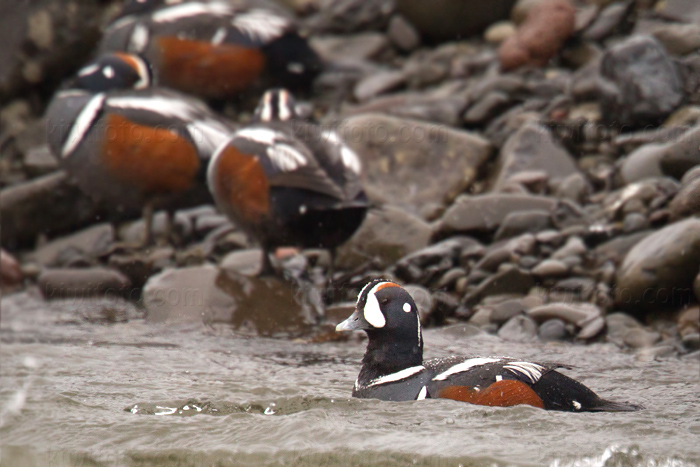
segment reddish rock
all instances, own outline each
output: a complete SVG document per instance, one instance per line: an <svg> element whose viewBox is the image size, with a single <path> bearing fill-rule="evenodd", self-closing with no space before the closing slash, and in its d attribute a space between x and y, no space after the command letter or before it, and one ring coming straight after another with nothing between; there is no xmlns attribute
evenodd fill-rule
<svg viewBox="0 0 700 467"><path fill-rule="evenodd" d="M537 66L543 66L558 53L563 44L574 32L576 11L568 0L544 0L532 8L524 22L518 29L515 34L503 42L499 50L499 60L504 71L512 70L526 65Z"/></svg>
<svg viewBox="0 0 700 467"><path fill-rule="evenodd" d="M12 287L22 282L23 276L20 265L16 259L6 251L0 248L0 284L4 287Z"/></svg>

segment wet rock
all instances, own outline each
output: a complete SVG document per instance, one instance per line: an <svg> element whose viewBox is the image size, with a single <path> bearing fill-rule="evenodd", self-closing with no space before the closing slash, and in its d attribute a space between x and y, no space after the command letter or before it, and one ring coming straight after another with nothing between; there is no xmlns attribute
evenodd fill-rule
<svg viewBox="0 0 700 467"><path fill-rule="evenodd" d="M635 327L628 330L623 339L624 343L628 346L634 348L640 348L651 347L660 340L661 337L659 333L654 331L648 331L641 327Z"/></svg>
<svg viewBox="0 0 700 467"><path fill-rule="evenodd" d="M141 219L124 225L119 228L119 237L125 242L131 244L138 244L142 242L145 236L145 221ZM187 216L180 213L176 213L172 229L172 234L177 236L178 238L186 240L191 238L192 234L192 226ZM153 217L152 231L155 238L164 238L167 230L167 214L162 211L156 213Z"/></svg>
<svg viewBox="0 0 700 467"><path fill-rule="evenodd" d="M606 322L607 332L606 336L607 340L621 346L625 344L623 340L628 331L633 328L641 328L642 325L635 319L631 316L625 313L617 312L609 315L605 318Z"/></svg>
<svg viewBox="0 0 700 467"><path fill-rule="evenodd" d="M419 30L421 34L433 40L452 40L456 37L468 37L479 33L494 22L508 18L510 11L516 0L494 0L487 3L471 0L467 1L461 0L436 0L429 3L419 0L397 0L397 9L404 16Z"/></svg>
<svg viewBox="0 0 700 467"><path fill-rule="evenodd" d="M23 162L25 172L32 177L42 176L56 171L59 167L56 159L51 153L47 144L30 149L25 155Z"/></svg>
<svg viewBox="0 0 700 467"><path fill-rule="evenodd" d="M114 269L119 271L127 277L135 288L142 288L151 275L173 265L174 250L170 247L164 247L151 250L144 254L144 252L117 254L111 254L109 257L109 266Z"/></svg>
<svg viewBox="0 0 700 467"><path fill-rule="evenodd" d="M536 340L537 336L537 324L531 319L525 316L519 315L512 318L498 330L498 336L504 340L514 342L532 342Z"/></svg>
<svg viewBox="0 0 700 467"><path fill-rule="evenodd" d="M501 92L492 92L483 97L470 107L465 113L463 119L467 125L479 125L488 121L513 104L512 99L508 95Z"/></svg>
<svg viewBox="0 0 700 467"><path fill-rule="evenodd" d="M505 246L493 246L487 250L482 259L474 265L474 269L477 270L494 272L499 268L501 264L509 262L512 258L512 250Z"/></svg>
<svg viewBox="0 0 700 467"><path fill-rule="evenodd" d="M221 260L219 267L223 270L246 276L253 276L258 275L262 268L262 250L257 248L234 251L228 254Z"/></svg>
<svg viewBox="0 0 700 467"><path fill-rule="evenodd" d="M583 33L582 38L593 41L600 41L616 32L624 21L629 18L629 16L634 7L633 2L615 2L604 8L595 19Z"/></svg>
<svg viewBox="0 0 700 467"><path fill-rule="evenodd" d="M400 259L393 268L398 277L408 281L415 282L419 281L425 274L426 267L437 266L437 270L447 270L451 268L459 262L462 251L468 250L475 247L483 249L479 242L468 237L453 237L422 249Z"/></svg>
<svg viewBox="0 0 700 467"><path fill-rule="evenodd" d="M622 122L633 125L655 124L664 119L682 103L683 98L682 83L675 65L659 42L651 36L633 36L607 50L602 58L600 68L601 75L605 81L605 92L602 97L601 103L606 120L612 122Z"/></svg>
<svg viewBox="0 0 700 467"><path fill-rule="evenodd" d="M697 51L700 47L700 24L676 24L666 24L655 28L652 32L653 36L664 46L669 53L676 55L685 55Z"/></svg>
<svg viewBox="0 0 700 467"><path fill-rule="evenodd" d="M351 0L321 0L318 13L309 19L309 24L315 31L341 33L348 33L358 31L364 31L384 28L394 10L394 0L365 1Z"/></svg>
<svg viewBox="0 0 700 467"><path fill-rule="evenodd" d="M105 268L87 268L83 269L46 269L38 277L38 287L46 300L71 297L76 299L108 295L116 295L129 296L131 291L129 279L118 271Z"/></svg>
<svg viewBox="0 0 700 467"><path fill-rule="evenodd" d="M502 70L511 70L527 65L540 67L546 65L548 61L556 55L566 39L572 35L575 25L575 10L568 0L544 0L537 4L529 11L525 20L520 26L514 35L504 41L499 50L499 58Z"/></svg>
<svg viewBox="0 0 700 467"><path fill-rule="evenodd" d="M584 203L584 202L591 191L591 187L585 176L583 174L576 172L562 179L555 190L555 196L559 198L567 199L580 204Z"/></svg>
<svg viewBox="0 0 700 467"><path fill-rule="evenodd" d="M495 235L494 241L515 237L525 233L536 233L547 229L551 227L550 215L547 211L534 210L532 211L527 211L513 212L506 216Z"/></svg>
<svg viewBox="0 0 700 467"><path fill-rule="evenodd" d="M620 166L620 174L624 182L628 184L640 181L648 178L664 176L660 166L660 162L664 156L664 146L657 144L650 144L642 146L624 158Z"/></svg>
<svg viewBox="0 0 700 467"><path fill-rule="evenodd" d="M677 307L689 301L692 294L692 284L700 267L700 219L688 219L670 225L650 235L641 241L628 252L617 274L615 297L616 303L624 309L636 314L668 308Z"/></svg>
<svg viewBox="0 0 700 467"><path fill-rule="evenodd" d="M9 253L3 249L0 249L0 285L4 291L21 283L24 275L21 269L19 262Z"/></svg>
<svg viewBox="0 0 700 467"><path fill-rule="evenodd" d="M403 51L410 51L415 49L420 43L420 37L414 26L407 21L402 15L393 15L389 22L387 33L390 41L398 48Z"/></svg>
<svg viewBox="0 0 700 467"><path fill-rule="evenodd" d="M566 323L559 319L550 319L541 324L538 330L538 335L541 341L546 342L557 342L566 340L570 338L571 334L567 328Z"/></svg>
<svg viewBox="0 0 700 467"><path fill-rule="evenodd" d="M570 270L567 264L559 260L553 259L547 259L538 264L537 266L532 269L532 274L540 279L560 277L566 276Z"/></svg>
<svg viewBox="0 0 700 467"><path fill-rule="evenodd" d="M582 256L587 253L588 249L580 237L572 236L566 242L563 246L554 252L551 256L551 258L556 259L562 259L573 256Z"/></svg>
<svg viewBox="0 0 700 467"><path fill-rule="evenodd" d="M622 235L612 239L597 246L593 251L592 255L596 262L599 266L609 262L616 265L620 264L630 250L641 241L652 233L651 231L644 231L628 235Z"/></svg>
<svg viewBox="0 0 700 467"><path fill-rule="evenodd" d="M298 335L308 331L311 325L318 323L319 316L317 312L319 304L311 301L314 296L313 290L301 290L298 286L274 277L252 277L239 275L231 272L223 271L215 280L216 296L222 295L227 298L220 304L228 307L220 308L222 320L240 330L253 329L258 335L275 337ZM211 304L219 308L219 304Z"/></svg>
<svg viewBox="0 0 700 467"><path fill-rule="evenodd" d="M669 205L670 214L670 218L672 221L693 215L700 214L700 177L684 186L675 196Z"/></svg>
<svg viewBox="0 0 700 467"><path fill-rule="evenodd" d="M360 81L356 86L354 92L355 98L360 102L368 100L379 95L396 89L404 85L406 81L406 77L402 71L385 71L370 75Z"/></svg>
<svg viewBox="0 0 700 467"><path fill-rule="evenodd" d="M81 260L85 259L88 263L92 259L107 253L114 240L114 233L111 224L99 224L74 234L56 239L36 249L30 256L31 260L41 265L46 266L64 265L69 264L75 260Z"/></svg>
<svg viewBox="0 0 700 467"><path fill-rule="evenodd" d="M531 308L526 315L540 323L553 319L559 319L567 323L575 325L579 330L577 336L580 339L588 339L598 334L605 327L605 322L600 309L595 305L588 303L563 303L552 303Z"/></svg>
<svg viewBox="0 0 700 467"><path fill-rule="evenodd" d="M431 228L426 222L415 216L400 209L388 206L382 209L374 209L369 211L365 220L359 229L350 240L338 249L337 267L350 269L372 261L380 268L386 268L408 254L424 248L428 245L432 232Z"/></svg>
<svg viewBox="0 0 700 467"><path fill-rule="evenodd" d="M75 229L95 221L99 216L99 212L91 201L84 196L77 187L70 184L65 172L59 172L5 188L0 193L0 223L2 231L1 241L3 246L12 247L32 242L39 233L49 235L55 232Z"/></svg>
<svg viewBox="0 0 700 467"><path fill-rule="evenodd" d="M490 155L491 147L487 141L474 133L449 129L439 125L375 114L350 117L339 129L347 144L353 148L363 161L366 178L365 185L369 193L377 193L381 201L418 213L427 205L440 205L452 199L472 183L480 167ZM416 172L422 174L418 180L415 176Z"/></svg>
<svg viewBox="0 0 700 467"><path fill-rule="evenodd" d="M310 39L310 44L315 51L326 61L330 63L336 62L340 59L345 60L370 60L386 53L390 48L390 43L384 34L373 32L365 32L347 36L316 36Z"/></svg>
<svg viewBox="0 0 700 467"><path fill-rule="evenodd" d="M219 271L213 264L193 267L174 269L168 269L150 278L144 287L142 295L143 302L147 312L147 321L152 322L172 322L176 323L197 322L230 322L235 308L236 301L219 288L216 283Z"/></svg>
<svg viewBox="0 0 700 467"><path fill-rule="evenodd" d="M505 323L515 316L526 313L526 308L522 300L516 299L513 299L504 301L493 306L490 316L490 321L497 324L501 325Z"/></svg>
<svg viewBox="0 0 700 467"><path fill-rule="evenodd" d="M488 194L475 196L463 195L459 196L453 204L447 209L440 222L438 230L441 234L448 234L454 232L488 232L497 229L508 215L514 212L539 210L550 211L555 207L555 201L550 198L541 196L498 194Z"/></svg>
<svg viewBox="0 0 700 467"><path fill-rule="evenodd" d="M497 273L489 276L484 280L470 293L465 298L465 303L469 306L473 306L485 297L493 295L514 294L524 295L536 284L531 274L514 266L501 268Z"/></svg>
<svg viewBox="0 0 700 467"><path fill-rule="evenodd" d="M638 213L630 213L625 216L622 229L624 233L631 233L641 231L649 228L649 223L646 216L642 214Z"/></svg>
<svg viewBox="0 0 700 467"><path fill-rule="evenodd" d="M681 22L693 22L700 25L700 6L695 0L667 0L656 5L656 12L665 17Z"/></svg>
<svg viewBox="0 0 700 467"><path fill-rule="evenodd" d="M576 165L572 157L562 147L555 143L549 130L538 124L531 123L525 125L509 138L499 154L498 159L499 170L494 182L493 189L497 191L503 188L510 177L522 171L543 171L547 173L552 181L565 178L578 172Z"/></svg>
<svg viewBox="0 0 700 467"><path fill-rule="evenodd" d="M662 147L663 154L660 163L663 172L680 180L687 171L700 164L700 151L697 150L700 148L700 124L684 133L681 137L667 144Z"/></svg>
<svg viewBox="0 0 700 467"><path fill-rule="evenodd" d="M682 312L678 319L678 328L679 334L683 337L689 334L697 334L700 330L700 306L694 306L689 308L688 308Z"/></svg>
<svg viewBox="0 0 700 467"><path fill-rule="evenodd" d="M674 357L677 353L676 348L672 345L667 345L662 343L658 345L653 347L647 347L639 349L637 353L637 360L641 362L649 362L660 359L665 358Z"/></svg>

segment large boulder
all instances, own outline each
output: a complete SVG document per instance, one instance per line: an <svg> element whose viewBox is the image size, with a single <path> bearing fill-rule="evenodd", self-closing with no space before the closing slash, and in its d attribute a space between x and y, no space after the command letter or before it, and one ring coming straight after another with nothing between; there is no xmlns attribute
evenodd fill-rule
<svg viewBox="0 0 700 467"><path fill-rule="evenodd" d="M435 206L441 206L450 201L473 182L479 169L491 154L491 145L486 139L474 133L452 129L430 123L376 114L367 114L348 118L339 129L346 143L362 158L368 194L376 200L400 207L415 213L431 212Z"/></svg>
<svg viewBox="0 0 700 467"><path fill-rule="evenodd" d="M629 251L617 273L617 282L615 292L615 299L618 306L632 313L639 315L647 312L678 308L691 300L693 293L693 282L700 269L700 219L692 218L669 225L645 238Z"/></svg>

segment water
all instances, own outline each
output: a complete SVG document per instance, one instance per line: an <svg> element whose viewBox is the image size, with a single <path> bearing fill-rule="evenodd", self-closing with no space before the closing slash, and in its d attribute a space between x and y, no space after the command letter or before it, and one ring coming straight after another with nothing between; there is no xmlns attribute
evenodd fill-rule
<svg viewBox="0 0 700 467"><path fill-rule="evenodd" d="M503 465L604 466L688 466L700 464L700 433L699 370L697 360L670 359L644 363L606 343L587 346L512 344L488 335L467 336L461 326L426 331L426 358L453 355L502 355L573 363L577 368L567 372L606 397L643 403L649 409L636 413L579 414L548 412L528 407L486 408L444 400L397 403L349 398L365 345L360 339L320 344L237 336L228 328L151 326L138 319L110 324L89 320L64 305L39 303L26 295L16 295L2 299L0 363L0 461L3 466L79 466L390 465L482 466Z"/></svg>

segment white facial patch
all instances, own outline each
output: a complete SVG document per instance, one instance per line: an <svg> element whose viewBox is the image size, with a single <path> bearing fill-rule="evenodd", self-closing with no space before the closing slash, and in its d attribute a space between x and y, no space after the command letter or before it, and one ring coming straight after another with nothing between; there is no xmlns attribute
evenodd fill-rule
<svg viewBox="0 0 700 467"><path fill-rule="evenodd" d="M408 303L404 303L403 307L403 311L407 313L410 313L412 309L411 305Z"/></svg>
<svg viewBox="0 0 700 467"><path fill-rule="evenodd" d="M107 78L110 79L114 77L115 75L114 69L110 66L105 66L102 70L103 75Z"/></svg>
<svg viewBox="0 0 700 467"><path fill-rule="evenodd" d="M379 286L383 284L383 283L378 284L368 292L363 312L365 320L371 325L376 328L383 328L386 324L386 320L382 312L378 301L375 294Z"/></svg>

